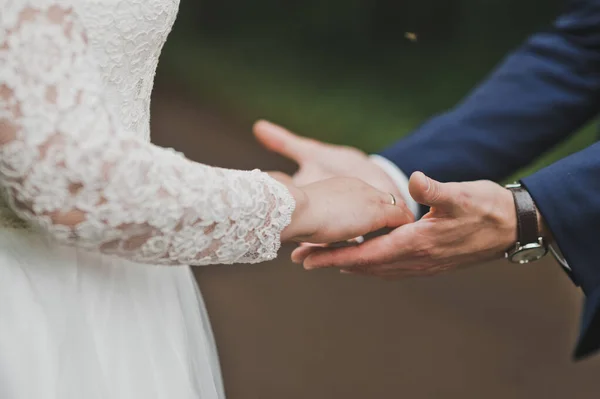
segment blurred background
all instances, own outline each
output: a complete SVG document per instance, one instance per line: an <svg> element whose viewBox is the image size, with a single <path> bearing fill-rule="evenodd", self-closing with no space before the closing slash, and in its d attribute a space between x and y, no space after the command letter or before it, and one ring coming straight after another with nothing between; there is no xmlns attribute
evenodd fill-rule
<svg viewBox="0 0 600 399"><path fill-rule="evenodd" d="M258 118L268 118L302 134L337 143L356 146L368 152L376 151L402 137L429 117L454 105L510 51L531 33L548 27L563 5L561 0L434 0L306 0L298 3L269 0L181 0L180 15L162 55L153 101L153 141L177 148L193 159L213 165L244 169L280 169L292 173L294 165L262 150L251 138L251 123ZM500 262L432 279L390 283L323 272L307 273L287 261L290 248L283 249L279 260L265 265L197 268L196 272L208 306L221 355L227 394L231 399L478 398L596 398L600 393L600 358L573 363L570 355L577 335L581 296L551 258L533 266L517 267ZM518 174L523 175L592 143L598 137L592 124Z"/></svg>

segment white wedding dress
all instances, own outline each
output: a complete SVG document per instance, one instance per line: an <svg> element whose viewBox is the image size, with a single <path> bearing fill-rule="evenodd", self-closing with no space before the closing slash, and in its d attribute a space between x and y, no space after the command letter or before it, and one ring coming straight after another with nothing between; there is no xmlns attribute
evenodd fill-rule
<svg viewBox="0 0 600 399"><path fill-rule="evenodd" d="M279 248L280 232L289 222L295 203L286 188L259 171L246 172L213 168L187 160L181 154L149 144L149 101L159 54L178 12L178 0L0 0L0 184L4 195L0 228L0 399L209 399L224 398L216 351L206 312L188 265L252 263L274 259Z"/></svg>

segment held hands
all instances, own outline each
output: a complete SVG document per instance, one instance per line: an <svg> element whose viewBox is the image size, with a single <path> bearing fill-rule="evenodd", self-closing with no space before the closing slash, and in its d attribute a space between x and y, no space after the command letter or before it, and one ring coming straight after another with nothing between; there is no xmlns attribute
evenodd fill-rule
<svg viewBox="0 0 600 399"><path fill-rule="evenodd" d="M350 273L376 276L391 279L434 275L439 273L475 263L502 257L506 249L515 243L517 232L515 208L511 192L492 181L481 181L461 183L441 183L433 180L418 171L410 179L410 194L418 202L431 207L431 211L417 222L401 226L388 235L382 236L355 247L339 249L330 249L305 246L296 249L292 255L294 262L303 263L306 269L336 267Z"/></svg>
<svg viewBox="0 0 600 399"><path fill-rule="evenodd" d="M482 181L459 183L441 183L433 180L421 173L414 173L410 180L410 194L418 202L431 207L431 211L416 223L411 214L391 233L352 247L342 248L332 248L303 245L295 250L292 257L295 262L304 264L307 269L334 267L348 273L377 276L388 279L433 275L445 271L500 257L516 240L517 231L515 208L511 192L491 181ZM394 194L405 213L409 214L394 183L385 172L369 160L365 154L355 149L327 144L297 136L281 127L262 121L255 124L254 131L259 141L269 149L294 160L299 164L299 171L291 178L283 174L285 180L301 186L335 176L353 176L370 183L380 190ZM341 212L337 216L342 220L349 215Z"/></svg>
<svg viewBox="0 0 600 399"><path fill-rule="evenodd" d="M292 177L276 172L270 174L286 185L296 199L297 207L291 225L282 232L282 240L292 240L313 243L329 243L349 240L386 227L392 228L414 221L414 217L402 199L397 187L391 179L363 153L356 149L331 145L297 136L283 128L265 121L260 121L254 125L254 131L258 140L267 148L293 160L300 166L298 172ZM392 194L396 204L392 206Z"/></svg>

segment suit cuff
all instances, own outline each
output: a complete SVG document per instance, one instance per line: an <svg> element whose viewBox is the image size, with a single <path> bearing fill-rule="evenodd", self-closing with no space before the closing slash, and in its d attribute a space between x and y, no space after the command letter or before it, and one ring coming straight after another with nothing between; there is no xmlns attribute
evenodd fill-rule
<svg viewBox="0 0 600 399"><path fill-rule="evenodd" d="M407 206L414 216L418 218L420 211L420 206L411 196L409 190L409 180L405 173L393 163L386 158L379 155L371 155L370 157L371 161L377 165L394 181L397 186L399 191L404 199Z"/></svg>
<svg viewBox="0 0 600 399"><path fill-rule="evenodd" d="M581 331L574 354L574 359L579 360L592 355L600 349L600 339L597 338L600 336L600 286L587 295L585 302L581 323Z"/></svg>
<svg viewBox="0 0 600 399"><path fill-rule="evenodd" d="M551 253L557 262L565 269L569 272L573 272L567 261L562 252L558 246L555 242L551 242L549 245L549 249Z"/></svg>

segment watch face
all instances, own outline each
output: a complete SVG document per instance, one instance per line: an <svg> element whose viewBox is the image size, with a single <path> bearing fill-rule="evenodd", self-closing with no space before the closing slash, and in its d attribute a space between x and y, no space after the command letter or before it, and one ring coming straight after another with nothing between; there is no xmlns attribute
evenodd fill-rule
<svg viewBox="0 0 600 399"><path fill-rule="evenodd" d="M522 247L514 253L511 257L511 261L523 264L539 260L547 254L548 250L545 246L537 244L530 244Z"/></svg>

